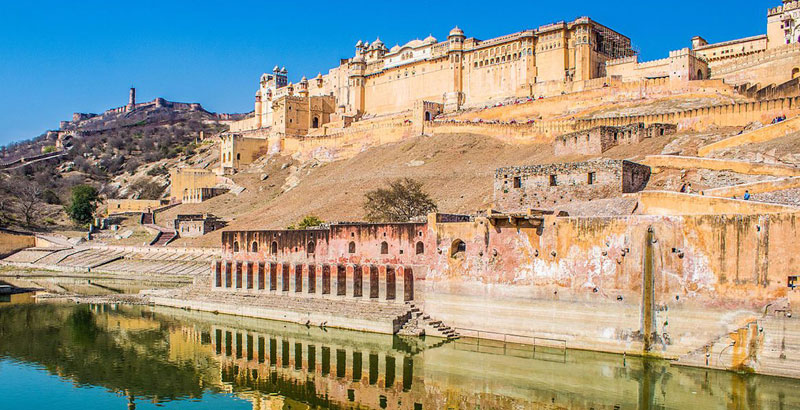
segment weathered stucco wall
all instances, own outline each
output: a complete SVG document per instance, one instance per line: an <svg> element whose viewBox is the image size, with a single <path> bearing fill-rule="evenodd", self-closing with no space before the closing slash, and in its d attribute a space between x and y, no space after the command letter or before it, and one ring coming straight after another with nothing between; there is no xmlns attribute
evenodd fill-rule
<svg viewBox="0 0 800 410"><path fill-rule="evenodd" d="M641 352L672 357L684 354L740 327L762 313L764 306L787 296L786 282L797 257L796 214L725 216L703 215L679 217L641 216L610 218L555 218L542 220L542 225L480 219L470 223L437 225L437 251L425 281L424 310L453 327L565 340L568 347L634 353ZM452 256L448 251L456 240L466 243L464 253ZM653 239L647 239L651 227ZM650 256L645 258L650 243Z"/></svg>
<svg viewBox="0 0 800 410"><path fill-rule="evenodd" d="M22 233L4 230L0 230L0 257L5 257L19 250L35 246L35 238L33 234Z"/></svg>
<svg viewBox="0 0 800 410"><path fill-rule="evenodd" d="M139 213L152 211L167 203L166 201L158 200L121 199L109 199L107 202L107 214L109 215L121 213L132 212Z"/></svg>

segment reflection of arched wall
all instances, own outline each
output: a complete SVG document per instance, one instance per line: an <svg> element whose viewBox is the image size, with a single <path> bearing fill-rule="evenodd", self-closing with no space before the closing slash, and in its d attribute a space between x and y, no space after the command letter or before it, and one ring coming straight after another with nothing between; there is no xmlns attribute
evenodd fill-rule
<svg viewBox="0 0 800 410"><path fill-rule="evenodd" d="M330 382L338 385L323 393L327 399L344 403L352 400L348 392L356 384L356 399L370 408L384 407L380 404L389 395L389 402L412 402L421 392L412 393L413 389L423 388L423 384L414 384L415 376L419 378L418 358L395 350L391 344L369 343L365 346L342 344L335 341L321 342L312 338L308 340L295 336L232 328L213 325L209 337L213 351L221 364L222 380L237 380L237 384L252 382L260 385L285 382L289 390L305 380L298 379L299 374L311 374L326 378L325 386ZM273 371L263 371L265 367Z"/></svg>

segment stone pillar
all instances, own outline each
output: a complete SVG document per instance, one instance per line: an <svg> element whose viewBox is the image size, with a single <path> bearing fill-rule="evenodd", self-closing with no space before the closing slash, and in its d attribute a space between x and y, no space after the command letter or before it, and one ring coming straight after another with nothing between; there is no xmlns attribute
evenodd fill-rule
<svg viewBox="0 0 800 410"><path fill-rule="evenodd" d="M306 297L308 297L312 296L308 294L309 286L309 273L311 265L307 264L303 266L303 270L302 274L303 278L302 281L301 296Z"/></svg>
<svg viewBox="0 0 800 410"><path fill-rule="evenodd" d="M378 296L377 301L386 302L386 277L388 265L379 265L378 267L379 271L378 276Z"/></svg>

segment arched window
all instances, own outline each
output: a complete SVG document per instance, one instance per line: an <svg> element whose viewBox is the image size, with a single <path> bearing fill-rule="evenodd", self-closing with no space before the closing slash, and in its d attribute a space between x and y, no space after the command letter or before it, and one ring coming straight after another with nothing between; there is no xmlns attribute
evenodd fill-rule
<svg viewBox="0 0 800 410"><path fill-rule="evenodd" d="M253 241L251 245L251 252L258 252L258 243L257 241Z"/></svg>
<svg viewBox="0 0 800 410"><path fill-rule="evenodd" d="M455 258L459 256L463 256L463 255L466 251L466 245L462 240L458 239L457 239L452 242L450 250L450 256L451 258Z"/></svg>
<svg viewBox="0 0 800 410"><path fill-rule="evenodd" d="M311 254L315 253L315 244L313 241L309 241L306 248L307 252L307 254Z"/></svg>
<svg viewBox="0 0 800 410"><path fill-rule="evenodd" d="M317 117L315 116L312 121L312 128L318 128L319 126L319 117Z"/></svg>
<svg viewBox="0 0 800 410"><path fill-rule="evenodd" d="M425 117L425 121L430 121L431 119L431 115L429 111L426 111L424 117Z"/></svg>
<svg viewBox="0 0 800 410"><path fill-rule="evenodd" d="M356 245L354 241L350 241L348 247L348 251L350 254L354 254L356 251Z"/></svg>
<svg viewBox="0 0 800 410"><path fill-rule="evenodd" d="M239 252L239 245L238 241L234 241L233 246L233 252Z"/></svg>
<svg viewBox="0 0 800 410"><path fill-rule="evenodd" d="M270 253L274 255L277 254L277 249L278 245L276 241L273 241L271 245Z"/></svg>
<svg viewBox="0 0 800 410"><path fill-rule="evenodd" d="M237 153L237 160L240 160L241 156L241 154L239 153Z"/></svg>
<svg viewBox="0 0 800 410"><path fill-rule="evenodd" d="M424 254L424 244L422 241L418 241L416 244L416 253L417 255Z"/></svg>
<svg viewBox="0 0 800 410"><path fill-rule="evenodd" d="M697 78L698 80L702 80L703 78L703 74L702 70L698 70L697 73Z"/></svg>
<svg viewBox="0 0 800 410"><path fill-rule="evenodd" d="M383 254L388 254L388 243L385 241L384 240L381 244L381 248L380 253Z"/></svg>

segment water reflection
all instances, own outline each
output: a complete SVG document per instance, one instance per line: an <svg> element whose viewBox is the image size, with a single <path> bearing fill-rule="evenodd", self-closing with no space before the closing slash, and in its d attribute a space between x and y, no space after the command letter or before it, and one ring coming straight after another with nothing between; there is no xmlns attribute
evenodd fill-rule
<svg viewBox="0 0 800 410"><path fill-rule="evenodd" d="M718 408L747 409L800 407L800 381L672 366L667 362L567 350L556 347L542 348L466 339L449 343L320 328L178 310L122 306L22 305L0 307L0 355L36 364L79 385L101 386L134 402L145 400L164 403L176 400L207 401L209 394L228 393L251 402L254 409L324 407L329 408L452 409L527 409L540 408L605 409Z"/></svg>

